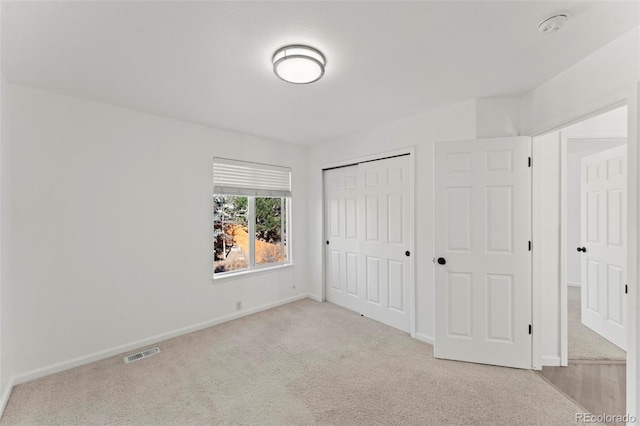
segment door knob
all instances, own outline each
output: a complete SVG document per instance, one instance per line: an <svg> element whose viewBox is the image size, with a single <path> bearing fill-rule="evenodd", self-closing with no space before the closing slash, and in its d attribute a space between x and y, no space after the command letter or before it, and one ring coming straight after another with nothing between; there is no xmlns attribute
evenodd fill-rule
<svg viewBox="0 0 640 426"><path fill-rule="evenodd" d="M441 257L437 259L438 264L442 265L446 264L446 260L443 258Z"/></svg>
<svg viewBox="0 0 640 426"><path fill-rule="evenodd" d="M584 252L582 253L586 252L586 248L584 247L578 247L577 250L579 252Z"/></svg>

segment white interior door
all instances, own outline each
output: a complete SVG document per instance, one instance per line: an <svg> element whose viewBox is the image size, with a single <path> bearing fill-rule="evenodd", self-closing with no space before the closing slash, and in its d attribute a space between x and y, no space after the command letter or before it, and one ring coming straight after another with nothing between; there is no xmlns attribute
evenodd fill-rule
<svg viewBox="0 0 640 426"><path fill-rule="evenodd" d="M626 145L582 158L581 167L581 199L582 205L581 224L581 238L584 246L577 248L582 254L581 312L582 323L626 351L626 304L625 295L626 273L626 240L627 236L626 223L626 198L627 190L626 167Z"/></svg>
<svg viewBox="0 0 640 426"><path fill-rule="evenodd" d="M326 297L328 301L353 310L359 310L361 303L361 291L358 277L362 274L360 264L361 226L358 214L362 208L359 201L362 185L357 165L324 171L325 202L325 223L326 245L325 263Z"/></svg>
<svg viewBox="0 0 640 426"><path fill-rule="evenodd" d="M324 171L325 199L326 263L326 296L327 300L404 331L411 332L409 289L411 281L410 237L411 233L410 198L410 157L406 155L382 160L371 161L352 166Z"/></svg>
<svg viewBox="0 0 640 426"><path fill-rule="evenodd" d="M522 368L531 368L531 187L531 171L529 160L531 153L531 140L527 137L516 137L452 142L440 142L435 144L435 284L435 335L434 356L442 358Z"/></svg>

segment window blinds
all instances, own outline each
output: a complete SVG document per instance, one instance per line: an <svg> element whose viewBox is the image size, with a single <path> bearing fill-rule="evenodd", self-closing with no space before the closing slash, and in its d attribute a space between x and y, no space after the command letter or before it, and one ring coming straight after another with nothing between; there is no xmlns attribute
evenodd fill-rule
<svg viewBox="0 0 640 426"><path fill-rule="evenodd" d="M213 167L214 193L224 195L263 196L264 197L291 197L291 168L219 158L214 158Z"/></svg>

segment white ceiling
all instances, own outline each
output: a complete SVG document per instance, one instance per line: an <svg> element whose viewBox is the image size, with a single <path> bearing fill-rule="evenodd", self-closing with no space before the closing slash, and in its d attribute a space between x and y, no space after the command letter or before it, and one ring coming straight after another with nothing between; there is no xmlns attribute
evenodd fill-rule
<svg viewBox="0 0 640 426"><path fill-rule="evenodd" d="M294 143L310 145L350 134L388 122L472 98L522 95L639 24L639 4L635 1L517 1L311 2L271 1L251 2L134 1L2 2L2 69L8 81L236 131ZM308 44L321 50L328 59L324 78L311 85L290 85L273 76L270 58L276 49L287 44ZM562 10L571 16L562 31L551 35L540 35L535 28L541 20Z"/></svg>

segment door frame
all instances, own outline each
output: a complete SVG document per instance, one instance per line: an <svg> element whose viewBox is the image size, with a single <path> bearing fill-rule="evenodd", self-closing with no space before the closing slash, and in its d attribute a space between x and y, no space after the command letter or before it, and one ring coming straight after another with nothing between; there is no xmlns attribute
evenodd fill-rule
<svg viewBox="0 0 640 426"><path fill-rule="evenodd" d="M333 162L322 165L322 217L323 241L325 240L326 232L326 213L324 179L324 171L333 168L345 167L364 162L382 160L389 157L404 155L409 155L409 204L409 250L413 254L409 259L409 302L410 334L412 338L416 338L416 321L417 313L415 295L416 295L415 262L415 150L415 146L353 158ZM326 288L327 284L326 269L327 262L326 255L326 251L323 247L322 254L322 301L326 301Z"/></svg>
<svg viewBox="0 0 640 426"><path fill-rule="evenodd" d="M629 328L628 333L626 388L626 413L636 416L640 406L637 375L640 370L640 359L638 359L638 338L637 333L640 329L640 317L637 313L637 309L640 305L640 292L637 280L640 275L640 264L637 260L639 251L640 231L639 203L640 175L637 170L640 160L639 138L640 134L640 81L629 86L576 108L549 121L531 131L531 136L535 138L564 128L576 123L622 106L627 106L627 216L628 220L627 227L628 238L627 255L627 279L629 287L629 296L627 309ZM533 313L534 329L541 329L542 301L541 286L537 282L541 274L542 266L538 255L534 249L533 278ZM533 333L533 352L534 368L540 369L542 365L541 333ZM534 203L533 226L534 239L541 234L541 224L544 219L541 209L537 208ZM539 190L535 172L535 157L534 160L534 196Z"/></svg>
<svg viewBox="0 0 640 426"><path fill-rule="evenodd" d="M601 132L599 131L586 133L578 132L566 132L560 131L560 246L559 252L560 256L560 295L559 299L560 309L560 331L559 335L560 339L560 366L568 366L568 291L567 287L568 283L568 231L567 196L568 190L567 186L568 182L568 143L571 142L604 139L627 139L627 135L619 132Z"/></svg>

